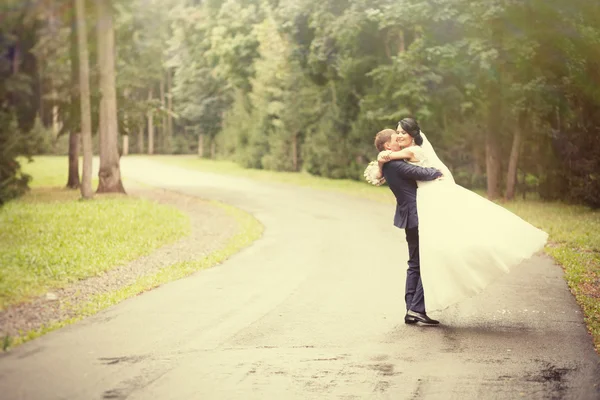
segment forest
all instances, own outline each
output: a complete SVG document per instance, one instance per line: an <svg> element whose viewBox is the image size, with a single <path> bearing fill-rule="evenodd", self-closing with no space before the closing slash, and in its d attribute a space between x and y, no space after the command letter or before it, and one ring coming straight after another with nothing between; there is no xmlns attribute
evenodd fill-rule
<svg viewBox="0 0 600 400"><path fill-rule="evenodd" d="M394 128L402 117L415 117L461 186L485 190L489 199L529 196L600 207L600 3L586 0L487 0L12 0L0 1L0 204L25 193L30 178L21 169L27 157L39 154L69 155L67 187L80 188L83 197L91 197L91 156L101 157L97 192L123 192L118 159L131 154L195 154L205 158L233 160L245 168L303 172L327 178L361 180L365 165L377 156L372 140L379 129ZM77 162L83 156L83 171Z"/></svg>

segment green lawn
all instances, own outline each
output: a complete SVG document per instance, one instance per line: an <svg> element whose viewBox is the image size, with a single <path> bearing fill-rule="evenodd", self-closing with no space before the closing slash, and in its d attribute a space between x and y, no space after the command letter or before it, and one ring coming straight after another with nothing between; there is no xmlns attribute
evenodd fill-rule
<svg viewBox="0 0 600 400"><path fill-rule="evenodd" d="M23 163L25 171L33 176L32 191L21 198L7 203L0 211L0 309L55 288L59 288L73 281L100 274L107 270L146 254L189 233L190 225L188 217L176 209L145 200L136 199L121 195L109 195L97 196L91 201L79 201L79 192L60 188L66 183L66 157L40 157L33 163Z"/></svg>
<svg viewBox="0 0 600 400"><path fill-rule="evenodd" d="M67 179L67 157L39 156L31 163L24 159L20 160L24 171L32 176L31 191L21 198L7 203L0 210L0 310L10 305L64 286L75 280L101 274L112 268L150 253L163 245L190 233L189 218L174 208L149 201L116 194L95 196L92 201L81 201L79 191L63 189ZM19 337L4 337L1 349L6 350L88 316L128 298L167 282L187 276L199 270L218 264L262 236L263 226L251 215L228 205L212 202L211 206L221 208L239 223L239 232L231 238L219 249L198 260L175 264L149 275L141 276L136 282L113 291L103 292L81 304L70 305L76 313L74 318L52 322L37 329L22 333ZM97 187L97 177L93 177L93 187Z"/></svg>
<svg viewBox="0 0 600 400"><path fill-rule="evenodd" d="M219 249L198 260L182 262L163 268L157 272L139 277L135 282L112 291L103 292L96 295L81 304L72 305L76 316L70 319L53 322L38 329L25 332L19 337L5 337L1 348L5 350L41 336L49 332L75 322L96 313L121 301L157 287L168 282L186 277L200 270L211 267L220 263L250 244L262 235L263 227L252 215L228 205L215 202L211 202L213 206L221 208L238 222L240 228L238 233L232 237Z"/></svg>
<svg viewBox="0 0 600 400"><path fill-rule="evenodd" d="M29 185L32 188L47 188L51 187L60 188L64 188L67 182L68 164L68 158L63 156L39 156L30 161L24 158L18 160L21 165L23 171L27 174L31 175L32 179ZM80 178L81 176L81 169L82 159L80 159ZM97 175L92 178L97 180Z"/></svg>
<svg viewBox="0 0 600 400"><path fill-rule="evenodd" d="M33 189L38 188L63 188L66 186L68 174L68 158L65 156L36 156L32 161L28 161L25 157L18 160L22 167L23 171L31 176L32 180L28 186ZM98 175L92 175L92 187L94 191L98 184ZM80 180L81 179L83 158L80 156L79 165ZM95 158L94 163L98 162ZM125 182L125 178L121 178Z"/></svg>
<svg viewBox="0 0 600 400"><path fill-rule="evenodd" d="M556 202L544 202L537 200L518 200L502 205L533 224L549 233L550 239L545 251L563 266L568 284L584 312L587 325L594 339L596 349L600 354L600 210L595 211L583 206L569 205ZM285 183L341 192L382 202L393 204L394 199L386 187L374 187L366 183L347 180L337 180L315 177L305 173L291 173L244 169L231 161L216 161L190 156L153 156L153 160L192 169L241 176L259 180Z"/></svg>

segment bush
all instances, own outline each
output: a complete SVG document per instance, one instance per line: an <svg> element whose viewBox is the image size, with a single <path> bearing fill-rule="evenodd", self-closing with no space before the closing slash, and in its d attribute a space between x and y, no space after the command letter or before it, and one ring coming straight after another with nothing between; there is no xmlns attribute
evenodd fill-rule
<svg viewBox="0 0 600 400"><path fill-rule="evenodd" d="M21 195L27 191L30 177L22 172L17 158L26 146L23 142L23 135L20 134L14 113L4 110L0 110L0 206L6 202Z"/></svg>
<svg viewBox="0 0 600 400"><path fill-rule="evenodd" d="M546 199L563 199L573 203L582 203L596 209L600 207L600 148L597 138L599 130L596 126L581 126L576 129L566 132L553 131L553 154L549 157L551 161L545 171L546 175L540 184L540 195Z"/></svg>
<svg viewBox="0 0 600 400"><path fill-rule="evenodd" d="M28 135L30 144L28 151L30 154L39 155L64 155L68 154L68 135L66 134L55 139L52 130L43 125L39 117L36 117L33 127ZM64 148L65 144L66 139L66 148Z"/></svg>
<svg viewBox="0 0 600 400"><path fill-rule="evenodd" d="M173 136L171 140L171 148L172 154L190 154L194 153L194 150L197 146L197 140L186 135L178 134Z"/></svg>

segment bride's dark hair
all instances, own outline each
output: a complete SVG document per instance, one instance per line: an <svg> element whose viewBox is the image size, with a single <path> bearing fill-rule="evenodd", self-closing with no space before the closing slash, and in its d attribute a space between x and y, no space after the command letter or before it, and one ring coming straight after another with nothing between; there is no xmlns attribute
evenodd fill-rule
<svg viewBox="0 0 600 400"><path fill-rule="evenodd" d="M416 120L412 118L403 118L398 124L402 129L404 131L410 135L414 140L417 145L421 146L423 143L423 139L421 135L421 131L419 126Z"/></svg>

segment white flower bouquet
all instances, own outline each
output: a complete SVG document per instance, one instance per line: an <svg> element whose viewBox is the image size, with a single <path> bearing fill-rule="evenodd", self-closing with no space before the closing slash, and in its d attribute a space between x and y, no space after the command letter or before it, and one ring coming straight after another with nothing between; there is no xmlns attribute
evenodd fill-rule
<svg viewBox="0 0 600 400"><path fill-rule="evenodd" d="M364 172L364 176L367 182L371 184L376 186L380 186L386 182L384 177L382 175L379 179L380 170L377 159L369 163Z"/></svg>

